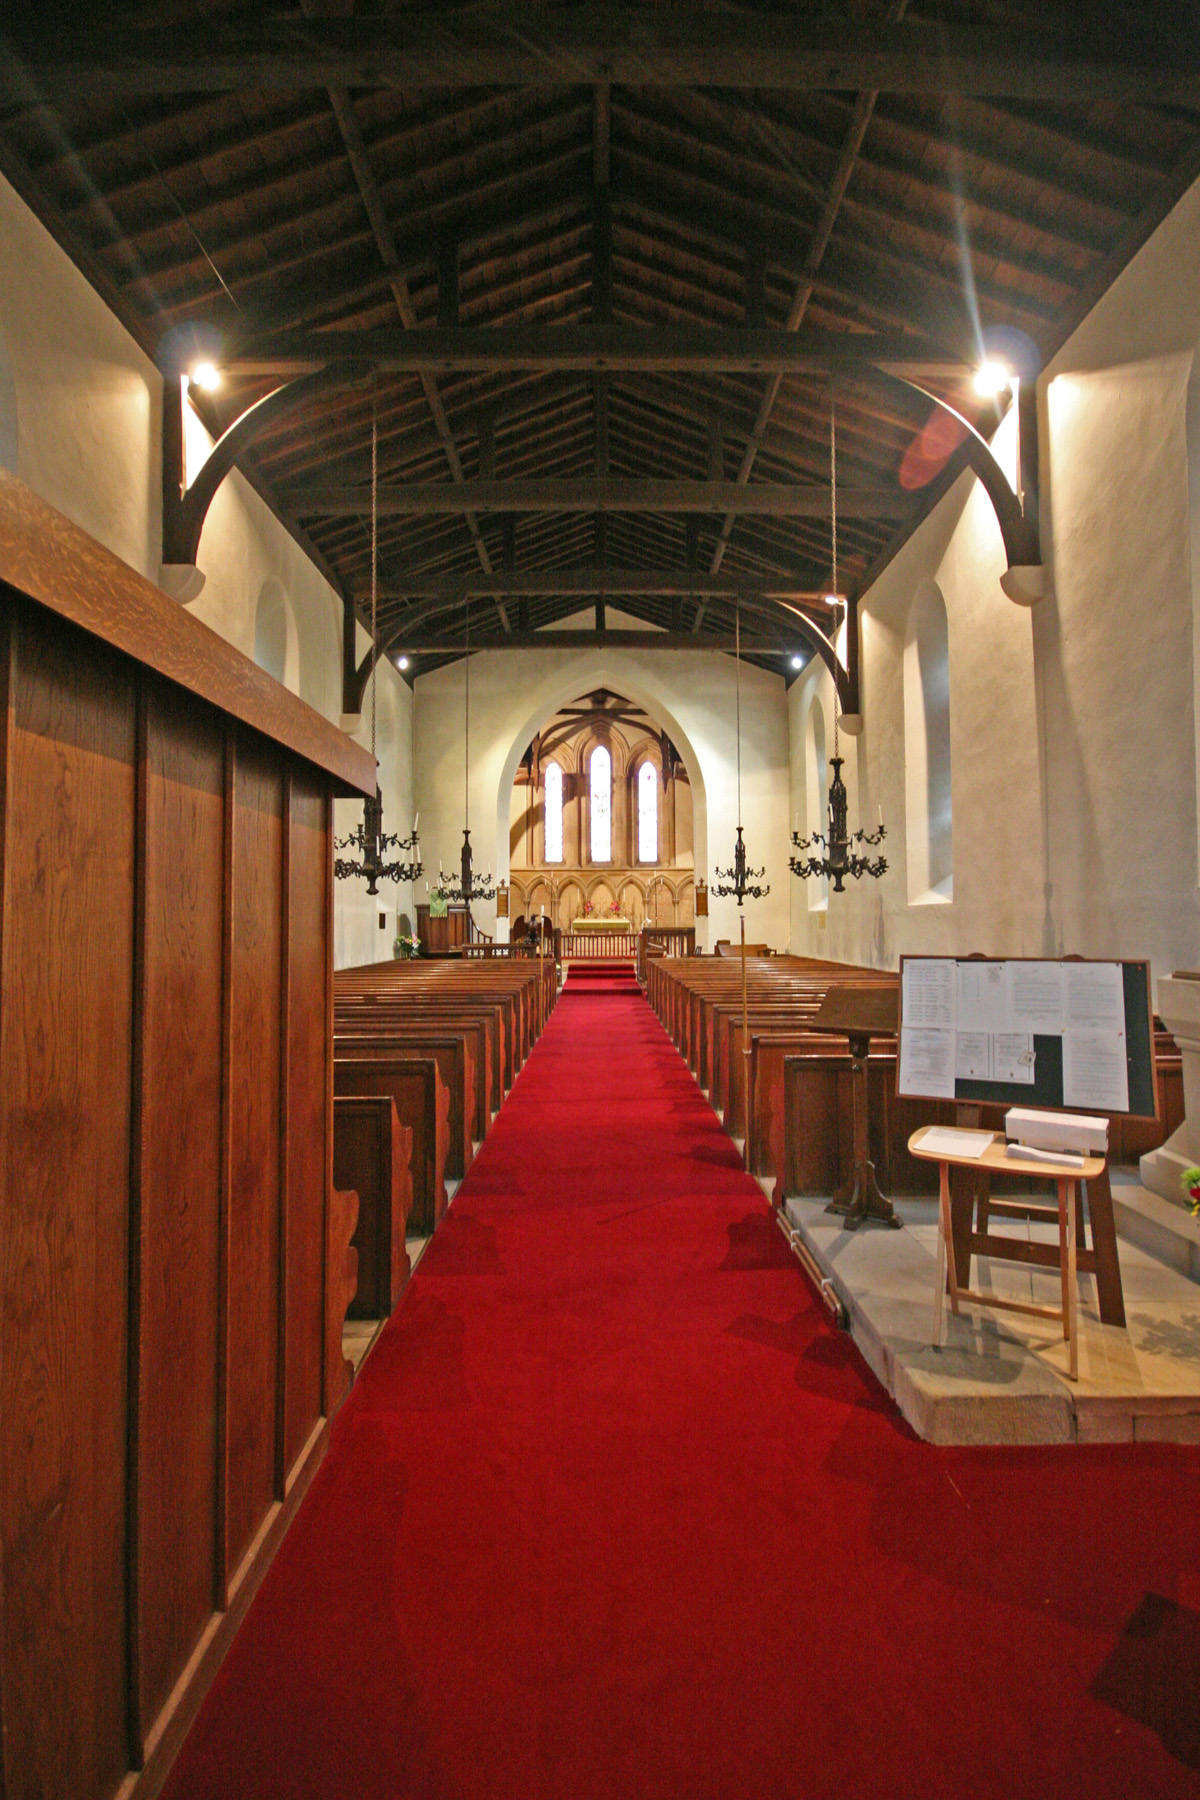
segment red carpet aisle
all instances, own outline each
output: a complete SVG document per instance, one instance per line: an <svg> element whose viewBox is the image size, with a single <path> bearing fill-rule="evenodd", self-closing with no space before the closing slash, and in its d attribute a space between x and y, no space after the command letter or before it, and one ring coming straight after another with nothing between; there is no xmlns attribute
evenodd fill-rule
<svg viewBox="0 0 1200 1800"><path fill-rule="evenodd" d="M170 1799L334 1800L800 1800L804 1798L1200 1796L1200 1452L1163 1446L1027 1451L936 1451L913 1440L844 1337L832 1334L720 1126L641 998L567 992L337 1423L332 1450L204 1708L167 1789Z"/></svg>

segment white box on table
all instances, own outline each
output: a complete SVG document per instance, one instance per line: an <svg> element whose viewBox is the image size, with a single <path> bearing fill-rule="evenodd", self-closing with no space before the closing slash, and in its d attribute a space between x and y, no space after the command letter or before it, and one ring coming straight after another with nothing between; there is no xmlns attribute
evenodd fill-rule
<svg viewBox="0 0 1200 1800"><path fill-rule="evenodd" d="M1008 1110L1005 1117L1005 1133L1009 1140L1046 1150L1069 1151L1104 1156L1108 1147L1108 1122L1106 1118L1014 1107Z"/></svg>

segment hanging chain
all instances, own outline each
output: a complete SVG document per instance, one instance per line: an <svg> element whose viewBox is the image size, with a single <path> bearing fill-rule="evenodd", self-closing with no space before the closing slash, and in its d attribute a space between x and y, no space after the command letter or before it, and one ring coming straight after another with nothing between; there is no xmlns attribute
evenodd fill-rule
<svg viewBox="0 0 1200 1800"><path fill-rule="evenodd" d="M832 589L835 600L839 593L838 580L837 465L836 440L836 407L833 389L831 384L830 411L830 461L831 509ZM834 758L840 756L839 731L839 707L838 684L835 676L834 687ZM834 631L834 642L835 654L837 647L838 623L835 608Z"/></svg>
<svg viewBox="0 0 1200 1800"><path fill-rule="evenodd" d="M741 794L740 714L740 601L735 603L735 677L736 711L737 765L737 791L738 825L740 829L742 823Z"/></svg>
<svg viewBox="0 0 1200 1800"><path fill-rule="evenodd" d="M464 671L464 828L469 827L469 672L470 650L470 598L468 593L465 599L465 646Z"/></svg>
<svg viewBox="0 0 1200 1800"><path fill-rule="evenodd" d="M378 393L376 380L372 388L371 489L371 541L370 545L371 577L371 756L376 769L376 696L378 659L377 618L377 549L378 425Z"/></svg>

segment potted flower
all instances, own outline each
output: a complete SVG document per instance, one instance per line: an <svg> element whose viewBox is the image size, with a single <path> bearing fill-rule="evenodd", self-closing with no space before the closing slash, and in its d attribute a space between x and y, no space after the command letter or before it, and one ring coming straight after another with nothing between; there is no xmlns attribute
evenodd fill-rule
<svg viewBox="0 0 1200 1800"><path fill-rule="evenodd" d="M1181 1176L1181 1186L1187 1203L1193 1215L1200 1217L1200 1168L1193 1166L1184 1170Z"/></svg>
<svg viewBox="0 0 1200 1800"><path fill-rule="evenodd" d="M398 959L410 959L418 956L420 948L420 939L414 934L398 934L394 941L393 948L393 956Z"/></svg>

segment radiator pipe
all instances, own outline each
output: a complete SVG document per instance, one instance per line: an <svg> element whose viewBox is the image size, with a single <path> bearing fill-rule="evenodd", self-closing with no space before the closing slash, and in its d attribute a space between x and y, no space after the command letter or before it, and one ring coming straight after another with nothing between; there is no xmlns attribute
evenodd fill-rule
<svg viewBox="0 0 1200 1800"><path fill-rule="evenodd" d="M799 1233L788 1221L784 1212L781 1208L776 1214L777 1221L791 1249L816 1288L819 1297L829 1312L836 1327L842 1330L848 1329L848 1319L846 1310L829 1277L824 1275Z"/></svg>

